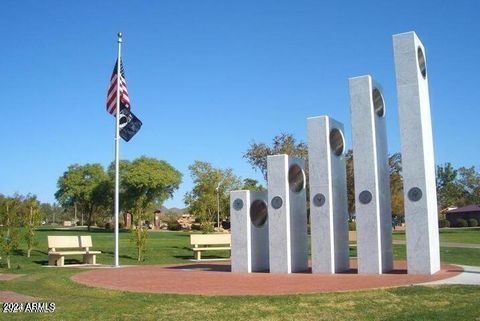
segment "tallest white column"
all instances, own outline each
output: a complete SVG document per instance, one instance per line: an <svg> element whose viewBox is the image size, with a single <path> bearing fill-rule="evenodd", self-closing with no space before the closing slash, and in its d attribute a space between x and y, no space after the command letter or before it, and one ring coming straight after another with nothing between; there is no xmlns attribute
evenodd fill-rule
<svg viewBox="0 0 480 321"><path fill-rule="evenodd" d="M408 270L408 274L433 274L440 269L438 222L434 155L427 72L424 46L414 32L393 35L400 128L404 190Z"/></svg>

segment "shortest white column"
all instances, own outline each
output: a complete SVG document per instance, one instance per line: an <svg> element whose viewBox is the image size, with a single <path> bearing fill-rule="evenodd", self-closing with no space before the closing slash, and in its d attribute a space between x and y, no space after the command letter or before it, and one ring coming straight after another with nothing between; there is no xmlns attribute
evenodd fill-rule
<svg viewBox="0 0 480 321"><path fill-rule="evenodd" d="M230 205L231 223L232 245L231 262L232 272L249 272L266 271L269 267L268 219L267 196L267 192L254 192L246 190L230 191Z"/></svg>
<svg viewBox="0 0 480 321"><path fill-rule="evenodd" d="M306 201L306 180L304 168L304 160L284 155L267 156L269 232L269 242L270 272L277 273L286 273L306 271L308 267L307 220Z"/></svg>
<svg viewBox="0 0 480 321"><path fill-rule="evenodd" d="M312 273L335 273L349 270L348 209L346 182L346 165L344 156L345 142L342 124L327 116L308 118L308 135L310 202L311 239L312 247Z"/></svg>

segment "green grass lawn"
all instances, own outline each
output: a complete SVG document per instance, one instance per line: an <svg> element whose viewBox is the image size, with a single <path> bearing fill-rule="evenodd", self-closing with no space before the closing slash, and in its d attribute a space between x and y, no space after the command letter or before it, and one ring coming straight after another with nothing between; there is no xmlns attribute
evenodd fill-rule
<svg viewBox="0 0 480 321"><path fill-rule="evenodd" d="M443 242L461 243L480 244L480 228L464 228L460 229L456 228L444 228L440 230L440 241ZM405 231L397 231L393 233L393 240L405 240Z"/></svg>
<svg viewBox="0 0 480 321"><path fill-rule="evenodd" d="M47 235L73 235L88 234L84 231L57 231L49 229L37 232L39 244L29 259L24 256L24 247L11 259L14 267L13 272L27 275L12 281L0 282L0 290L9 290L55 302L57 307L55 313L46 315L12 314L2 314L0 320L263 320L450 320L476 320L480 314L480 307L476 303L480 294L480 287L470 286L445 286L429 287L417 286L383 290L377 290L342 293L277 296L210 297L204 296L154 294L143 294L91 288L71 282L70 277L80 271L76 269L43 267L47 264ZM186 262L193 256L189 248L188 232L151 232L149 236L147 258L142 264L160 264ZM480 249L442 249L442 261L463 264L480 265ZM87 233L92 235L94 248L105 253L97 257L99 263L108 264L113 263L113 233L97 231ZM139 264L134 257L135 250L129 240L130 234L122 231L120 241L121 264ZM405 256L405 247L397 244L394 248L395 257L402 260ZM355 256L355 249L351 248L351 254ZM0 268L0 273L8 271ZM224 257L228 253L221 253Z"/></svg>

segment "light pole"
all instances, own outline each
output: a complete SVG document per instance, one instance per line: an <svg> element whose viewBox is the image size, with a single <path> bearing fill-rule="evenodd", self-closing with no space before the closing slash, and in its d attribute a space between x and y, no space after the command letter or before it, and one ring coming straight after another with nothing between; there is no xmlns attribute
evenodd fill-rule
<svg viewBox="0 0 480 321"><path fill-rule="evenodd" d="M217 229L219 232L220 228L220 214L219 216L220 206L219 189L223 181L220 181L217 185L216 190L215 188L217 195Z"/></svg>

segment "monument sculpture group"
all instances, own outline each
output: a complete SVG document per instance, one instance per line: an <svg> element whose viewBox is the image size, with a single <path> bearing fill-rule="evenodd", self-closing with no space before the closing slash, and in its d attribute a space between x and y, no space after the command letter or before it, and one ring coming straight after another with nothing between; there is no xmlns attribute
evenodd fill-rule
<svg viewBox="0 0 480 321"><path fill-rule="evenodd" d="M408 274L432 274L440 270L435 170L425 50L414 31L393 36L404 187ZM231 191L232 272L251 272L268 270L272 273L290 273L308 270L308 249L305 160L285 155L274 155L267 158L268 192ZM393 270L392 232L385 101L380 86L368 75L348 79L349 84L354 165L358 274L380 274ZM342 123L327 116L307 118L308 136L312 273L335 273L349 270L348 207L347 198L344 129Z"/></svg>

